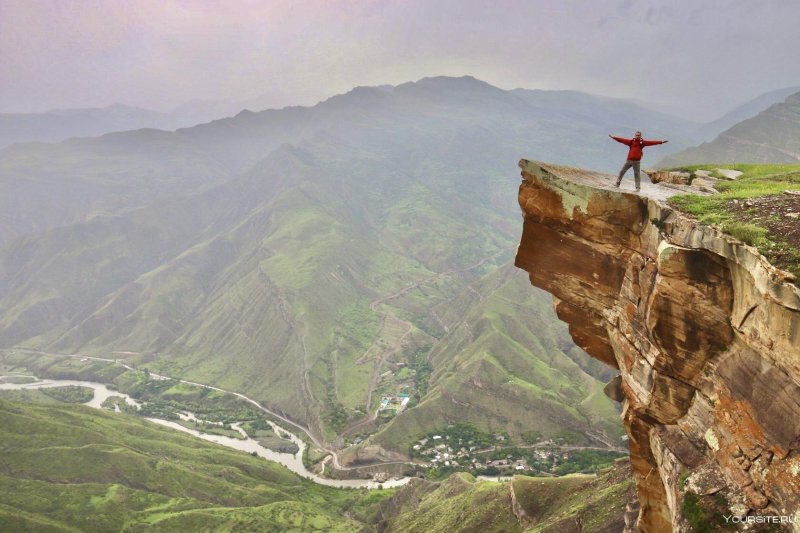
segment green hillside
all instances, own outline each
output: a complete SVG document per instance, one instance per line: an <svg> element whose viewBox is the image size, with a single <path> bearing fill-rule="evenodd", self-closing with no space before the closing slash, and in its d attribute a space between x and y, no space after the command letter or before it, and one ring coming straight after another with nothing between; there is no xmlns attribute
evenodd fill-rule
<svg viewBox="0 0 800 533"><path fill-rule="evenodd" d="M490 531L521 532L523 528L513 513L508 483L476 482L475 478L467 474L455 474L442 483L422 483L401 489L392 500L385 502L384 523L388 531L407 532L486 532Z"/></svg>
<svg viewBox="0 0 800 533"><path fill-rule="evenodd" d="M720 134L713 140L665 157L658 163L658 167L665 168L688 165L746 163L795 163L800 161L800 92L787 97L785 101L775 104L753 117L739 122Z"/></svg>
<svg viewBox="0 0 800 533"><path fill-rule="evenodd" d="M627 462L618 462L615 466L596 475L574 475L557 478L515 476L511 482L499 482L480 481L467 474L455 474L442 483L416 482L403 488L380 504L382 526L392 532L418 533L451 532L477 533L490 531L555 533L563 531L583 531L616 533L623 529L625 508L635 491ZM512 490L518 507L513 507Z"/></svg>
<svg viewBox="0 0 800 533"><path fill-rule="evenodd" d="M491 433L506 433L518 442L524 433L535 432L543 438L560 437L575 444L588 444L593 441L586 435L587 430L617 444L623 433L616 406L602 392L603 383L587 373L578 364L588 364L584 354L572 344L566 325L557 323L542 327L550 318L552 304L547 297L534 290L525 274L509 264L493 271L475 282L459 296L435 310L449 331L436 342L429 355L432 369L427 393L417 406L404 412L368 441L404 451L416 440L428 432L442 429L449 424L471 422ZM586 369L594 375L609 377L612 370L598 366Z"/></svg>
<svg viewBox="0 0 800 533"><path fill-rule="evenodd" d="M392 491L369 492L327 488L302 479L276 464L238 452L129 416L94 410L87 407L19 403L0 400L0 514L0 531L266 531L287 530L306 531L353 531L362 528L369 506L390 495Z"/></svg>
<svg viewBox="0 0 800 533"><path fill-rule="evenodd" d="M104 165L124 167L130 153L160 161L159 151L167 150L172 164L185 156L186 166L169 172L198 178L183 194L166 191L158 201L96 219L77 202L71 215L51 219L57 226L0 247L0 346L121 358L163 373L242 392L300 421L330 442L345 442L393 423L391 415L372 421L383 396L405 392L417 399L380 443L406 454L409 436L447 419L453 400L470 402L472 420L486 431L501 427L515 436L532 424L547 435L559 431L621 433L616 411L599 391L601 383L585 374L606 378L608 373L579 353L552 311L549 295L531 292L522 276L513 284L492 280L492 273L509 262L519 235L514 160L533 145L540 156L565 161L576 155L563 138L590 136L580 158L607 160L606 137L587 134L594 128L607 129L609 118L584 104L580 120L568 121L515 94L470 78L434 78L392 88L360 88L312 107L250 113L169 134L134 132L34 148L27 160L17 148L0 154L0 166L15 176L38 176L65 159L77 170L89 164L107 180L107 189L92 182L110 207L122 175L102 169ZM147 175L140 164L126 166L135 179ZM224 178L205 163L210 160L234 177ZM194 174L195 165L206 165L209 174ZM14 182L24 188L28 178Z"/></svg>
<svg viewBox="0 0 800 533"><path fill-rule="evenodd" d="M560 478L515 477L512 483L481 482L466 474L456 474L442 482L416 480L401 489L373 491L328 488L297 477L279 465L144 421L138 417L57 403L41 403L31 396L25 403L0 399L0 450L0 531L358 531L417 532L452 531L520 531L534 525L534 531L555 531L554 526L581 521L603 531L619 523L632 486L626 463L620 462L597 476L573 475ZM511 483L519 505L527 515L517 517L512 506Z"/></svg>

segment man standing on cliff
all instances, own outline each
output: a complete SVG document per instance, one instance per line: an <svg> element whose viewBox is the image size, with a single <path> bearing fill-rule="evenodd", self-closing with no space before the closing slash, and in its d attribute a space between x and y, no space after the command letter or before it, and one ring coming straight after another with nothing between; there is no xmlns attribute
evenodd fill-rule
<svg viewBox="0 0 800 533"><path fill-rule="evenodd" d="M621 170L617 181L614 187L619 187L624 174L632 166L634 170L635 186L636 191L640 191L640 163L643 153L643 147L648 146L657 145L667 143L667 140L644 140L640 131L636 131L633 139L618 137L609 134L609 137L623 144L629 146L629 150L626 161Z"/></svg>

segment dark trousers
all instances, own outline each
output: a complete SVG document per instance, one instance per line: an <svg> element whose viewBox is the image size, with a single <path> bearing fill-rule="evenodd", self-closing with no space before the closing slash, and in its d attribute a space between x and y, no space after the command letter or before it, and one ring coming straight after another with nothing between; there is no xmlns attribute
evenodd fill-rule
<svg viewBox="0 0 800 533"><path fill-rule="evenodd" d="M619 173L617 184L618 186L621 181L624 175L631 166L634 170L635 187L637 190L640 189L640 160L627 160Z"/></svg>

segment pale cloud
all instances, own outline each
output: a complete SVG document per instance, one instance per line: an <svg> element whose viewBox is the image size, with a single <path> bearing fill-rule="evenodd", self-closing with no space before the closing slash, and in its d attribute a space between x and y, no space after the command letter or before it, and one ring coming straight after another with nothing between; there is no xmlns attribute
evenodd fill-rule
<svg viewBox="0 0 800 533"><path fill-rule="evenodd" d="M763 92L800 83L800 38L794 27L800 18L800 2L731 0L648 2L607 0L489 1L460 0L262 1L0 0L0 111L24 111L60 107L108 105L114 101L164 110L192 99L248 100L261 95L273 106L313 102L358 85L396 84L426 76L471 74L501 87L564 88L670 103L699 114L712 115Z"/></svg>

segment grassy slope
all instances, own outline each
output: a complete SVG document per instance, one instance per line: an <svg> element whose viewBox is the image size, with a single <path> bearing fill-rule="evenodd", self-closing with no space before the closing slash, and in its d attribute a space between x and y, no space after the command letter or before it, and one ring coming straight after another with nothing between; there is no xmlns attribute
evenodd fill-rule
<svg viewBox="0 0 800 533"><path fill-rule="evenodd" d="M541 116L517 97L476 83L450 92L414 84L387 96L377 90L367 105L353 93L314 108L314 114L347 117L329 132L317 134L294 146L283 146L236 180L210 192L166 201L124 216L63 228L12 246L0 258L0 340L6 347L19 343L56 352L110 354L119 350L141 353L136 362L160 371L240 391L281 409L329 437L363 409L374 361L356 362L379 338L384 323L396 319L412 323L414 328L398 360L444 334L429 312L434 309L468 315L472 301L448 303L463 293L467 285L506 261L499 256L475 270L456 272L514 246L519 235L514 162L538 138L538 157L568 157L559 138L583 131L592 120L570 123ZM542 393L527 386L537 379L515 371L551 373L548 366L511 363L556 352L551 345L540 350L538 338L548 337L552 328L564 329L549 310L525 326L510 309L488 312L484 325L495 333L479 337L480 346L465 347L463 361L452 366L447 360L463 350L435 348L444 380L464 361L472 374L480 376L484 364L501 368L490 385L506 384L510 402L503 407L514 424L519 413L532 412L526 400ZM242 138L248 136L240 122L262 120L248 115L180 133L183 142L199 136L223 157L221 126L236 128ZM421 280L429 280L417 290L372 310L369 304ZM501 332L506 326L528 329L524 337ZM584 157L596 157L604 146L598 141ZM586 386L583 395L569 397L579 403L594 393ZM558 394L543 404L548 408L566 397ZM551 298L541 295L540 309L549 308ZM248 151L258 143L250 139L242 150ZM260 123L249 134L270 128ZM481 321L482 310L471 315ZM563 352L575 349L566 342Z"/></svg>
<svg viewBox="0 0 800 533"><path fill-rule="evenodd" d="M392 516L386 520L389 532L413 532L442 533L455 531L466 532L485 532L490 531L521 532L523 529L513 513L508 483L476 482L474 477L464 473L452 475L447 481L433 485L433 490L427 487L428 492L422 494L418 503L413 499L404 502L404 493L414 488L404 488L398 494L391 512Z"/></svg>
<svg viewBox="0 0 800 533"><path fill-rule="evenodd" d="M419 481L397 491L362 491L330 489L302 480L279 466L128 416L76 406L29 404L0 400L0 450L0 529L20 531L263 531L267 530L328 531L370 530L379 524L390 532L483 531L523 531L523 527L512 512L509 483L477 482L468 474L456 474L442 483ZM533 519L534 531L552 531L579 518L598 532L618 523L632 483L622 464L597 476L569 476L562 478L515 478L513 484L520 504Z"/></svg>
<svg viewBox="0 0 800 533"><path fill-rule="evenodd" d="M742 171L743 175L733 181L720 180L716 185L721 194L708 196L688 195L680 195L671 197L668 203L695 217L703 224L719 224L724 231L758 248L760 252L772 260L777 259L782 267L800 277L800 249L784 241L783 235L770 232L765 225L742 219L742 215L734 212L733 207L737 201L766 197L782 197L785 190L800 190L800 165L754 164L733 164L724 167ZM702 169L714 171L718 165L696 165L682 168L688 171Z"/></svg>
<svg viewBox="0 0 800 533"><path fill-rule="evenodd" d="M627 460L622 460L613 467L594 476L576 474L558 478L536 478L517 476L512 482L519 505L529 515L531 527L527 531L542 533L554 533L579 527L581 531L604 532L608 533L621 531L624 523L623 516L627 503L635 490Z"/></svg>
<svg viewBox="0 0 800 533"><path fill-rule="evenodd" d="M294 529L300 530L351 531L360 527L360 523L343 515L361 516L366 507L388 494L326 488L301 479L280 466L167 429L136 418L83 407L16 403L0 399L0 450L0 530L71 531L138 531L144 529L166 531L256 531Z"/></svg>
<svg viewBox="0 0 800 533"><path fill-rule="evenodd" d="M502 531L506 532L529 531L554 533L561 531L617 532L621 530L625 507L634 489L629 466L623 461L596 476L574 475L557 478L537 478L517 476L510 482L477 481L469 474L455 474L442 483L419 482L403 488L381 504L381 515L385 526L392 532L473 532ZM513 512L510 485L513 484L518 503L527 514L527 519L519 520Z"/></svg>
<svg viewBox="0 0 800 533"><path fill-rule="evenodd" d="M668 167L709 163L723 164L740 163L796 163L800 158L800 93L795 93L782 102L771 106L754 117L741 121L725 131L711 141L666 157L657 163L659 167Z"/></svg>
<svg viewBox="0 0 800 533"><path fill-rule="evenodd" d="M450 331L434 348L430 355L435 370L430 382L431 392L418 406L403 413L373 439L384 446L406 451L408 446L421 435L451 423L468 421L489 432L508 432L513 439L528 431L536 431L546 438L570 432L570 441L583 444L589 442L582 434L587 428L604 433L617 443L623 434L616 406L602 392L602 383L584 372L573 359L579 360L586 354L570 353L571 342L566 326L560 323L542 327L550 311L549 298L539 298L524 273L506 265L473 284L473 288L440 310L443 321L450 324Z"/></svg>

